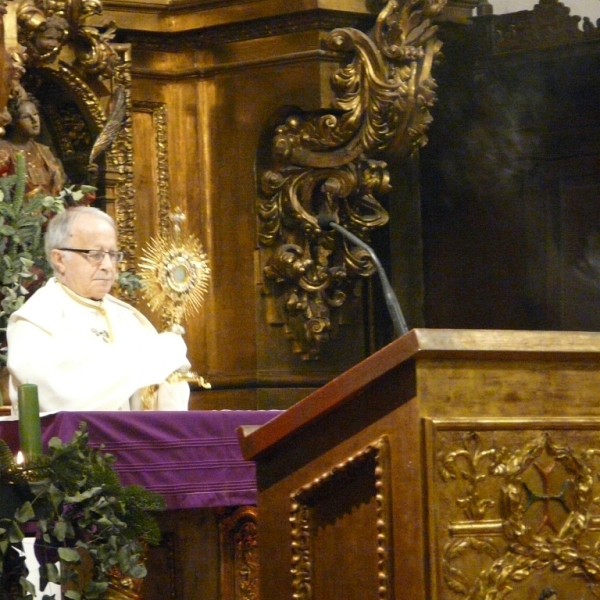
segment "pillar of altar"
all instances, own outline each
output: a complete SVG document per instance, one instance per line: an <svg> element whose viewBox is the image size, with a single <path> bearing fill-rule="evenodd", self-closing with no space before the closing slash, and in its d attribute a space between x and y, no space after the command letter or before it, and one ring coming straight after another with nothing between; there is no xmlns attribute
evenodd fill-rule
<svg viewBox="0 0 600 600"><path fill-rule="evenodd" d="M283 106L298 106L305 110L323 109L331 104L330 78L338 59L322 49L325 34L338 26L371 27L374 17L363 3L328 2L310 7L298 2L283 4L275 0L257 3L233 2L217 5L202 3L181 5L111 2L102 15L118 23L120 40L132 44L132 102L136 233L138 251L163 228L170 205L179 205L187 215L186 230L196 234L210 255L212 277L202 311L185 324L190 358L194 369L212 384L212 390L192 390L190 409L252 409L285 408L362 358L364 349L360 306L350 315L331 351L323 354L317 369L312 361L305 362L295 353L282 321L268 307L269 299L262 284L264 265L256 245L259 153L270 153L270 134ZM159 326L160 315L147 315Z"/></svg>
<svg viewBox="0 0 600 600"><path fill-rule="evenodd" d="M312 112L339 111L332 78L352 52L335 50L326 40L332 31L342 28L364 33L372 30L382 5L331 0L316 2L265 0L260 2L194 3L149 3L127 0L118 0L107 5L102 18L113 18L119 29L119 39L132 45L131 57L135 178L136 235L139 249L164 226L169 205L178 204L188 216L187 229L197 235L208 250L213 278L200 314L185 325L193 369L207 378L213 389L192 391L190 408L286 408L362 359L378 342L373 323L365 324L365 305L378 289L337 293L327 287L322 300L297 300L297 315L289 303L270 288L273 282L265 278L269 257L257 235L265 202L264 182L273 151L275 130L293 110ZM422 299L418 186L409 184L405 165L393 157L386 159L393 174L392 235L400 255L394 266L405 311L413 323L420 319ZM330 327L319 330L319 314L341 303L345 305ZM324 339L318 362L299 346L312 337ZM385 312L378 306L371 308L372 322ZM332 135L331 150L339 144ZM474 7L470 0L459 5Z"/></svg>

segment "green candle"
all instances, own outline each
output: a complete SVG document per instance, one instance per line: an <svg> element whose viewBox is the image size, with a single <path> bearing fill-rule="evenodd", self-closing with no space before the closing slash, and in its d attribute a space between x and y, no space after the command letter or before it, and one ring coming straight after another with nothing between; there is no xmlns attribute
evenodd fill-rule
<svg viewBox="0 0 600 600"><path fill-rule="evenodd" d="M18 407L19 425L20 447L26 461L30 460L33 456L42 454L41 426L39 411L39 403L37 386L32 384L24 384L18 387Z"/></svg>

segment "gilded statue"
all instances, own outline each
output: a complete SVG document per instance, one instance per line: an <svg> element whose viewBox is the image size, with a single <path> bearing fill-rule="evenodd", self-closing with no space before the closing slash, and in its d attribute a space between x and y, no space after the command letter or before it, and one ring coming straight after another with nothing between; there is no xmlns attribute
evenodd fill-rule
<svg viewBox="0 0 600 600"><path fill-rule="evenodd" d="M32 96L12 98L8 103L8 109L12 120L6 127L6 138L0 141L0 177L15 173L15 155L20 152L24 154L27 168L26 195L31 197L39 193L56 196L64 189L67 182L67 177L63 168L62 164L49 147L36 141L41 131L41 122L37 103Z"/></svg>

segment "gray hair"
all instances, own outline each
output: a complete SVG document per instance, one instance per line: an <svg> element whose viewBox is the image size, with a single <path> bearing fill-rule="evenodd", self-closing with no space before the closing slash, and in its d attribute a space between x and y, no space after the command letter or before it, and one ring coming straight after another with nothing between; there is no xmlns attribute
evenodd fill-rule
<svg viewBox="0 0 600 600"><path fill-rule="evenodd" d="M64 247L68 246L69 240L72 234L73 224L79 215L90 215L109 223L116 233L116 226L114 221L111 216L97 208L86 206L78 206L69 208L53 217L49 222L44 241L46 259L55 271L51 255L53 249Z"/></svg>

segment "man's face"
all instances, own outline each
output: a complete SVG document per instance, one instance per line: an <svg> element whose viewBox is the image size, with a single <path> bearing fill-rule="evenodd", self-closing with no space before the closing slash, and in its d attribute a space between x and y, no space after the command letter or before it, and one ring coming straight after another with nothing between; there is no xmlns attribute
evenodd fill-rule
<svg viewBox="0 0 600 600"><path fill-rule="evenodd" d="M117 267L106 254L100 264L92 264L85 254L56 250L52 250L52 258L57 271L57 278L72 291L86 298L98 300L104 297L112 288L117 272ZM93 215L82 214L77 216L72 226L72 234L70 239L63 247L70 248L91 250L116 251L117 247L116 233L109 223Z"/></svg>

